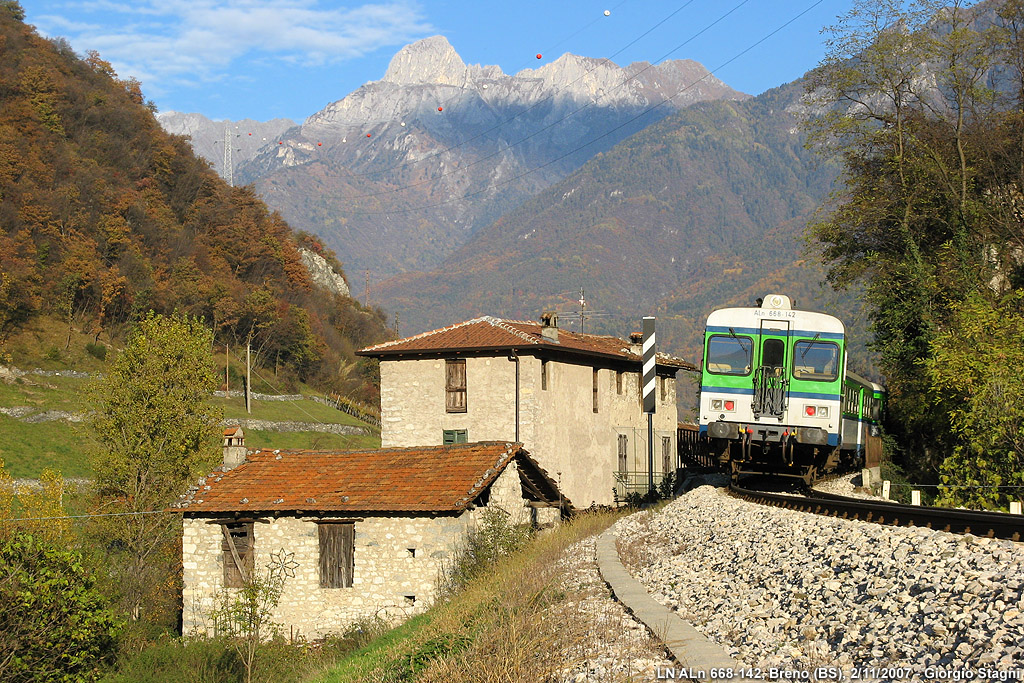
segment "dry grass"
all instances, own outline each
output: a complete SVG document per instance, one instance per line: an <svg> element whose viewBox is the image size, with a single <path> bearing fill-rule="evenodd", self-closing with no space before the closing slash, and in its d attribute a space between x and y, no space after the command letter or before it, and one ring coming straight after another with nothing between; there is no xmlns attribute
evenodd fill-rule
<svg viewBox="0 0 1024 683"><path fill-rule="evenodd" d="M608 607L607 591L602 582L584 580L577 558L589 563L593 551L574 544L607 528L617 517L611 514L582 515L572 522L534 539L525 550L498 561L488 572L469 583L465 590L428 612L423 625L391 643L385 651L372 653L378 664L351 677L335 673L326 681L416 681L434 683L477 683L481 681L561 681L592 670L595 638L608 640L629 661L640 652L646 655L657 651L645 644L631 650L633 641L647 641L647 635L625 613ZM589 680L632 681L633 673L627 660L617 670ZM626 644L623 634L640 635Z"/></svg>

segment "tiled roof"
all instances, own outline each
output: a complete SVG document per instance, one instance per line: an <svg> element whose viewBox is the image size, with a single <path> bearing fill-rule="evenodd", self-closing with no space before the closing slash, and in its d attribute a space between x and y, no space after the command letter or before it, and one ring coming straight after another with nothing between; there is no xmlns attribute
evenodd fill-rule
<svg viewBox="0 0 1024 683"><path fill-rule="evenodd" d="M400 448L352 451L260 450L249 453L244 463L228 471L215 471L200 481L178 505L187 513L225 513L247 511L371 512L375 511L418 512L445 512L462 510L490 484L514 457L545 475L518 444L503 442L480 442L447 446Z"/></svg>
<svg viewBox="0 0 1024 683"><path fill-rule="evenodd" d="M642 357L631 351L629 342L616 337L579 333L558 329L557 341L542 336L542 324L538 322L505 320L487 316L405 338L383 343L360 350L359 355L381 357L433 352L525 349L550 350L581 355L617 358L639 363ZM656 355L658 364L688 370L696 370L694 365L680 358L660 353Z"/></svg>

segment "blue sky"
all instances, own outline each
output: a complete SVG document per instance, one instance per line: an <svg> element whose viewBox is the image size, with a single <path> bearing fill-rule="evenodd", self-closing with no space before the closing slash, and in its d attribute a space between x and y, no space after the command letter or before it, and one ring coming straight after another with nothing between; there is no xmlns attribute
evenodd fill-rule
<svg viewBox="0 0 1024 683"><path fill-rule="evenodd" d="M616 63L690 58L699 61L734 88L754 94L795 79L814 66L824 53L822 29L848 10L852 0L528 0L497 2L490 0L366 0L358 3L333 0L21 0L27 21L48 37L65 37L79 54L95 49L125 78L134 76L161 111L199 112L213 119L268 119L284 117L300 121L368 81L381 78L393 54L406 43L435 34L445 35L466 63L497 64L508 74L549 61L566 52L593 57L612 57ZM806 9L798 19L757 46L745 51Z"/></svg>

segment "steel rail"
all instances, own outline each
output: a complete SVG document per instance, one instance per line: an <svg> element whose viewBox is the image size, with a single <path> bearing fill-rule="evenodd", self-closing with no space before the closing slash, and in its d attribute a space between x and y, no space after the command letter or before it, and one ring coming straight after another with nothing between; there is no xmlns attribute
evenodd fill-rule
<svg viewBox="0 0 1024 683"><path fill-rule="evenodd" d="M738 497L757 503L829 516L866 521L895 526L910 526L927 528L955 533L1020 541L1024 540L1024 515L908 505L898 503L847 497L815 491L803 496L785 495L746 489L731 483L730 491Z"/></svg>

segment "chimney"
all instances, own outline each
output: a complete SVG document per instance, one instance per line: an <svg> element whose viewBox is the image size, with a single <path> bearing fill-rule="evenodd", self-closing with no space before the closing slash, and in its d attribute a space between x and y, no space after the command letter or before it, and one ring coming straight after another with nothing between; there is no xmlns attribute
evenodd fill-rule
<svg viewBox="0 0 1024 683"><path fill-rule="evenodd" d="M223 466L225 470L230 470L245 462L247 450L244 444L244 434L242 428L238 426L233 426L225 428L223 438Z"/></svg>
<svg viewBox="0 0 1024 683"><path fill-rule="evenodd" d="M642 356L642 349L643 333L639 332L632 332L630 335L630 352L638 356Z"/></svg>
<svg viewBox="0 0 1024 683"><path fill-rule="evenodd" d="M558 342L557 312L548 310L542 313L540 317L542 325L541 333L542 337L553 342Z"/></svg>

